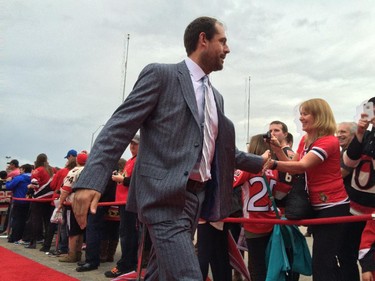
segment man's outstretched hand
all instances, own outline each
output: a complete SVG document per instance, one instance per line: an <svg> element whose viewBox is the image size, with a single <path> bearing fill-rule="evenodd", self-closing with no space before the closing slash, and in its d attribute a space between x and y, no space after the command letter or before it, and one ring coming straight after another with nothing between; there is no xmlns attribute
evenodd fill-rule
<svg viewBox="0 0 375 281"><path fill-rule="evenodd" d="M91 213L94 214L96 213L98 203L101 196L101 195L102 194L95 190L91 189L80 189L76 190L73 197L72 206L73 212L78 223L82 230L86 227L87 223L87 218L89 209Z"/></svg>

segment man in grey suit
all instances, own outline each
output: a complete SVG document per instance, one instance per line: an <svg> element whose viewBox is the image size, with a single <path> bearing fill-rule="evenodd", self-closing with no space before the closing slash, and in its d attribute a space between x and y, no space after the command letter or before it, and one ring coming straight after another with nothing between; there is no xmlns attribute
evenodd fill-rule
<svg viewBox="0 0 375 281"><path fill-rule="evenodd" d="M223 99L219 92L209 84L203 85L202 79L213 71L222 70L225 56L230 52L223 24L211 17L200 17L191 22L185 30L184 43L188 58L178 64L150 64L143 69L132 91L124 102L111 117L97 138L85 168L75 186L73 209L80 227L85 227L88 210L95 212L98 201L108 178L118 160L139 128L142 140L139 149L137 163L133 172L127 205L128 210L137 212L140 220L146 225L153 244L153 248L145 280L202 280L199 264L194 251L192 240L199 217L209 221L216 221L228 216L230 211L233 174L235 168L253 172L259 172L270 155L258 156L239 151L235 146L235 135L233 123L223 115ZM204 132L207 128L205 103L210 110L210 133L213 137L212 145Z"/></svg>

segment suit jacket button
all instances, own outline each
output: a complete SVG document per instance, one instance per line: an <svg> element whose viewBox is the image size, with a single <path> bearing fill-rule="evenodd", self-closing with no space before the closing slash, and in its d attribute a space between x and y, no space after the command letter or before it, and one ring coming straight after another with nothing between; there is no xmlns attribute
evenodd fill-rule
<svg viewBox="0 0 375 281"><path fill-rule="evenodd" d="M199 147L199 143L195 143L194 146L195 147Z"/></svg>
<svg viewBox="0 0 375 281"><path fill-rule="evenodd" d="M187 172L186 170L184 173L185 176L188 176L189 174L188 170Z"/></svg>

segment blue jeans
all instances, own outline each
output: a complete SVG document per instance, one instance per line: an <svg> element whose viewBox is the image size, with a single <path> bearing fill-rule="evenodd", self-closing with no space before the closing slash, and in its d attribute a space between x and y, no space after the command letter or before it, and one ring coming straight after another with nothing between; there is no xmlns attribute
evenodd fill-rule
<svg viewBox="0 0 375 281"><path fill-rule="evenodd" d="M68 236L67 221L66 212L66 208L63 208L63 222L58 226L60 229L60 234L58 244L58 249L55 250L59 250L64 253L68 253L69 248L68 245Z"/></svg>

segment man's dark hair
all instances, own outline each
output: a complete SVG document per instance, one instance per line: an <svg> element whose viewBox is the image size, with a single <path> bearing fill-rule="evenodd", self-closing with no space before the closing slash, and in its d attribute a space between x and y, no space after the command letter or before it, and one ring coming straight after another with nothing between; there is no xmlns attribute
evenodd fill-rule
<svg viewBox="0 0 375 281"><path fill-rule="evenodd" d="M7 173L4 169L3 171L0 171L0 179L5 180L7 177Z"/></svg>
<svg viewBox="0 0 375 281"><path fill-rule="evenodd" d="M286 142L289 144L293 144L294 140L292 139L294 139L292 134L288 132L286 139Z"/></svg>
<svg viewBox="0 0 375 281"><path fill-rule="evenodd" d="M184 45L188 56L196 50L197 44L199 38L199 34L203 31L206 35L206 39L211 40L217 32L217 30L215 24L218 23L220 24L217 19L209 17L199 17L193 21L186 27L184 35Z"/></svg>
<svg viewBox="0 0 375 281"><path fill-rule="evenodd" d="M277 125L281 125L282 127L283 134L284 133L288 133L288 128L286 124L280 121L276 120L277 121L273 121L269 124L271 125L275 124Z"/></svg>
<svg viewBox="0 0 375 281"><path fill-rule="evenodd" d="M33 168L32 165L28 164L25 164L21 166L22 167L19 167L23 169L25 173L31 173Z"/></svg>

